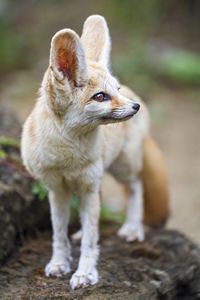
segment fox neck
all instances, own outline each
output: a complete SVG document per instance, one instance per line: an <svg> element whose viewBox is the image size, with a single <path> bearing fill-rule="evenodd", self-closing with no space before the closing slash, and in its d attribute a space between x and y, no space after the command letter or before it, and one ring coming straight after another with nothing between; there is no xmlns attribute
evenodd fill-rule
<svg viewBox="0 0 200 300"><path fill-rule="evenodd" d="M61 135L63 136L65 145L68 150L68 152L72 152L72 156L76 155L77 152L78 156L78 160L79 159L79 153L82 155L80 156L84 155L85 159L87 156L88 161L98 160L98 158L100 154L101 149L100 144L100 129L101 128L97 127L91 130L87 130L81 129L83 130L78 130L78 127L75 131L74 129L68 130L63 134Z"/></svg>

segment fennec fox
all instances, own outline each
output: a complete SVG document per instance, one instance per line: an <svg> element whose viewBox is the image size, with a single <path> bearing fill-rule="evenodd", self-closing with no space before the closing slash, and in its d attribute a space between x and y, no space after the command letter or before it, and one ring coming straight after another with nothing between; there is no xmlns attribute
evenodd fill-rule
<svg viewBox="0 0 200 300"><path fill-rule="evenodd" d="M150 225L157 225L165 220L168 214L168 190L162 154L149 134L149 121L148 112L144 104L131 90L121 85L117 79L111 74L109 67L109 60L111 44L107 24L103 16L93 15L85 21L81 38L72 30L64 29L56 33L52 39L51 45L49 66L44 76L41 86L40 95L32 112L26 120L23 129L21 149L24 163L28 171L45 185L48 190L53 230L53 252L52 257L45 269L46 276L62 276L70 271L71 249L67 231L70 211L70 201L72 193L76 194L80 199L82 232L81 241L81 253L77 270L71 278L70 283L72 289L96 284L98 280L97 262L99 254L99 248L98 244L99 234L98 228L100 207L100 192L102 177L105 171L109 172L128 189L128 204L126 221L118 232L119 236L129 241L144 239L144 222Z"/></svg>

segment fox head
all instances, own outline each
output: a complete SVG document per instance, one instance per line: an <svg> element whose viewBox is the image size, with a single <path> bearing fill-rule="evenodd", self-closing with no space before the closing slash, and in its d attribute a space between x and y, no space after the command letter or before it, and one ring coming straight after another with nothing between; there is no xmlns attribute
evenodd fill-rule
<svg viewBox="0 0 200 300"><path fill-rule="evenodd" d="M57 32L52 39L50 53L50 63L44 79L42 87L44 88L48 103L51 109L61 122L63 121L68 128L91 128L103 124L123 121L128 119L134 115L139 109L140 105L120 94L120 85L117 79L111 73L109 69L109 61L111 44L108 27L104 17L97 15L92 15L85 21L81 38L72 30L68 29L64 29Z"/></svg>

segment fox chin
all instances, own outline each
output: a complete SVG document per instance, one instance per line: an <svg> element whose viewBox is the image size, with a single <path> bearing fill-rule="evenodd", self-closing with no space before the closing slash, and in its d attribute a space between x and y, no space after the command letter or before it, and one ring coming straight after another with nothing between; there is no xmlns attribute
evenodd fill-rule
<svg viewBox="0 0 200 300"><path fill-rule="evenodd" d="M72 289L93 285L98 282L97 264L99 253L98 241L99 237L100 188L103 175L105 171L109 172L126 187L128 201L126 221L118 231L119 237L129 242L136 240L143 241L145 237L144 224L152 226L158 226L164 223L168 216L169 211L168 196L168 186L164 162L162 154L149 132L149 117L147 108L135 93L121 84L112 74L109 67L111 43L108 27L104 17L97 15L93 15L86 19L81 37L71 29L64 29L57 32L53 37L51 43L49 65L43 79L40 90L40 94L33 110L24 124L21 143L21 151L24 164L30 173L47 187L49 198L53 231L53 246L52 257L45 269L46 276L62 276L70 272L71 256L71 247L68 235L68 227L70 211L70 203L72 192L80 198L81 214L81 233L76 235L81 238L81 252L77 270L72 276L70 283Z"/></svg>

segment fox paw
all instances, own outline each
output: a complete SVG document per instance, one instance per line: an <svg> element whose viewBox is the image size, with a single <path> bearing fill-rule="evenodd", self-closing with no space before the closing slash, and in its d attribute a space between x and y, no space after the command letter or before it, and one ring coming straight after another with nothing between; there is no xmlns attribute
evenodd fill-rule
<svg viewBox="0 0 200 300"><path fill-rule="evenodd" d="M68 262L59 262L52 260L46 265L45 270L45 275L48 277L53 276L57 277L61 277L65 275L71 271L70 266Z"/></svg>
<svg viewBox="0 0 200 300"><path fill-rule="evenodd" d="M71 237L72 241L77 242L81 240L82 234L82 230L78 230L78 231L71 235Z"/></svg>
<svg viewBox="0 0 200 300"><path fill-rule="evenodd" d="M70 285L72 289L84 288L85 287L96 284L98 281L98 273L96 269L95 268L89 273L84 273L77 271L72 275L72 277L70 281Z"/></svg>
<svg viewBox="0 0 200 300"><path fill-rule="evenodd" d="M140 242L144 240L144 227L142 223L137 224L125 223L124 223L120 229L119 229L117 234L118 234L119 237L124 238L127 242L131 242L135 240L141 241Z"/></svg>

